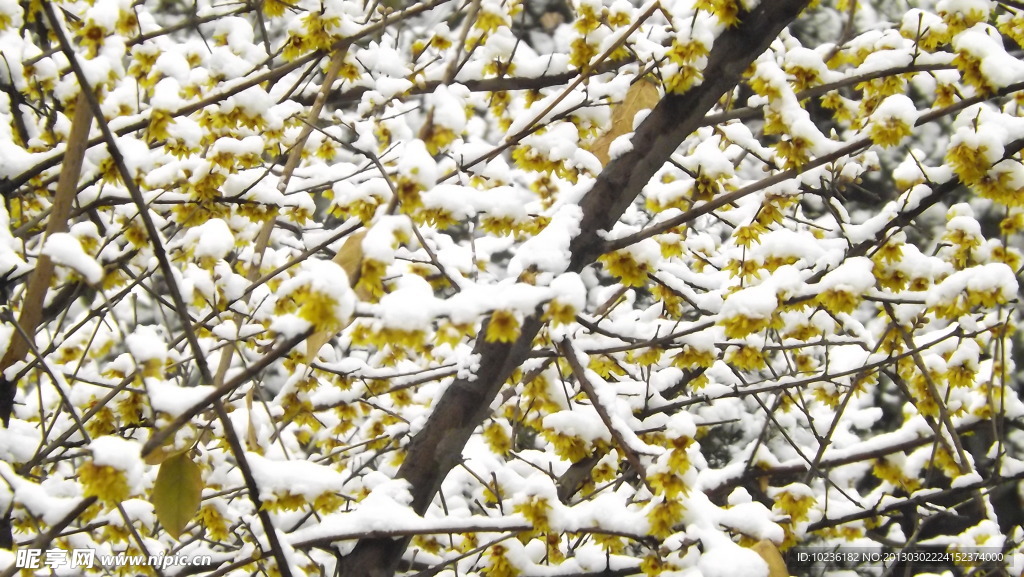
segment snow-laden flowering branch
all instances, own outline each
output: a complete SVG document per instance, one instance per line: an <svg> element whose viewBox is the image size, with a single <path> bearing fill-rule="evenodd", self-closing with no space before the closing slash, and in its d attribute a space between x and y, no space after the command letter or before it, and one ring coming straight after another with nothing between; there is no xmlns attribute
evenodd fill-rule
<svg viewBox="0 0 1024 577"><path fill-rule="evenodd" d="M797 574L790 552L808 546L908 549L927 542L1019 552L1020 403L1015 362L1024 223L1021 100L1024 72L1010 46L1024 43L1024 14L1013 3L926 1L907 11L885 2L713 0L639 3L631 0L363 2L336 0L231 4L104 1L0 2L0 319L8 419L0 433L3 485L0 489L0 571L51 574L26 548L96 552L96 564L55 570L80 574L482 575ZM209 563L157 570L150 559L205 559Z"/></svg>

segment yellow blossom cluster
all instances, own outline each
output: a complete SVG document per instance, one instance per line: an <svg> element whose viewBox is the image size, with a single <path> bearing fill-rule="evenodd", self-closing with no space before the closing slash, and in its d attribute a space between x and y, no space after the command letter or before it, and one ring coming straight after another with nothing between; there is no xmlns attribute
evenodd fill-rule
<svg viewBox="0 0 1024 577"><path fill-rule="evenodd" d="M693 111L700 127L667 146L664 164L644 173L644 190L624 189L620 215L593 204L616 176L579 151L618 123L603 105L639 77L659 79L666 109L703 92L708 58L749 27L747 8L772 12L771 2L710 0L654 5L643 15L626 1L570 0L570 21L537 31L521 0L469 2L473 19L425 4L327 2L317 6L265 0L204 24L189 46L178 48L143 2L103 20L93 1L60 6L82 61L120 55L109 75L93 62L102 109L133 167L125 176L102 147L90 147L67 225L90 223L101 233L74 236L105 271L102 286L88 286L61 264L45 305L60 314L33 328L40 361L22 371L38 393L17 399L14 426L46 432L67 415L88 415L81 433L145 439L174 420L166 392L192 383L205 353L217 386L239 377L268 382L222 398L247 454L317 460L344 474L344 484L319 493L280 485L259 497L274 521L301 530L325 512L360 510L360 500L390 482L421 448L415 440L462 390L485 392L464 460L445 480L444 495L423 516L466 510L498 520L512 516L532 526L499 542L472 530L412 537L417 556L460 559L459 571L509 577L543 565L554 571L583 546L636 559L645 575L690 570L700 555L685 507L706 496L690 490L701 472L746 466L774 502L771 520L785 529L785 547L798 543L831 489L820 482L777 488L794 452L831 458L823 446L879 431L873 400L883 403L886 430L927 418L996 418L1014 399L1002 376L1013 369L1004 348L1016 295L1011 282L1024 261L1012 246L1024 228L1024 170L1015 147L1024 96L1000 95L999 75L969 46L968 33L1024 39L1024 18L1011 6L973 10L986 2L941 2L939 14L911 12L900 26L860 30L871 18L848 0L807 9L850 20L850 36L833 46L810 46L806 34L784 33L762 54L720 72L747 74ZM41 41L11 66L10 140L17 167L60 157L77 104L64 55ZM262 526L242 523L254 510L236 473L244 463L211 410L190 419L194 462L220 484L207 486L189 524L213 548L262 551ZM71 479L101 502L65 530L71 535L143 486L135 475L97 463L58 442L40 444L20 477ZM31 266L43 246L61 169L44 168L6 195L12 247ZM855 499L894 486L910 493L926 485L897 454L865 458L832 480ZM166 325L174 340L167 356L135 363L118 343L149 318ZM343 233L370 229L364 253L329 283L315 264ZM37 0L0 5L0 34L45 39ZM294 326L331 334L315 363L296 350L271 359ZM233 239L215 256L204 255L186 235L215 218L226 224ZM957 206L932 234L919 210L963 196L956 179L987 200ZM562 522L569 508L588 513L606 499L634 528L604 527L602 515L580 515L594 527ZM930 443L906 461L958 474L955 455ZM95 534L120 546L135 546L131 521L100 524ZM564 337L579 343L596 397L557 345ZM825 528L818 537L853 539L871 535L872 520ZM161 237L152 239L124 187L138 184ZM15 504L11 524L27 534L46 530L26 504ZM803 433L816 411L838 415L826 439ZM821 279L854 259L862 260L854 285ZM772 286L774 301L745 306L738 292ZM724 510L750 501L738 490L708 496ZM166 522L137 522L144 538L165 543ZM581 294L556 292L552 277L578 274ZM1006 268L999 283L979 283L971 267ZM244 572L278 574L274 560L253 558ZM724 526L707 528L744 545L754 538ZM172 276L152 268L160 247L171 258ZM505 353L497 379L476 379L490 372L493 351ZM523 491L537 480L557 482L557 493ZM758 407L751 396L770 389L779 404ZM402 229L386 241L372 232L397 221ZM26 300L18 279L9 300L13 312ZM186 301L184 313L165 303L172 288ZM678 434L678 418L700 417L692 432ZM297 545L295 566L319 570ZM549 35L566 54L542 54ZM328 65L339 73L333 86L321 86ZM567 257L562 241L588 250Z"/></svg>
<svg viewBox="0 0 1024 577"><path fill-rule="evenodd" d="M666 496L657 498L650 504L647 514L647 518L649 525L649 533L656 538L664 539L673 534L676 526L681 521L686 510L685 506L681 500L673 499Z"/></svg>
<svg viewBox="0 0 1024 577"><path fill-rule="evenodd" d="M534 530L543 533L547 533L551 532L550 518L552 507L547 498L537 495L527 495L522 501L515 505L514 511L520 514L533 526Z"/></svg>
<svg viewBox="0 0 1024 577"><path fill-rule="evenodd" d="M623 250L605 254L599 259L604 265L609 274L620 279L623 285L632 287L643 286L647 283L647 275L652 270L650 263L641 261L630 251Z"/></svg>
<svg viewBox="0 0 1024 577"><path fill-rule="evenodd" d="M725 362L729 365L741 371L750 371L759 370L767 367L767 362L765 356L762 351L753 346L747 345L741 345L730 347L726 353Z"/></svg>
<svg viewBox="0 0 1024 577"><path fill-rule="evenodd" d="M912 126L903 119L891 116L888 116L877 120L870 125L869 132L870 138L875 143L884 148L888 148L896 146L902 142L906 138L912 134Z"/></svg>
<svg viewBox="0 0 1024 577"><path fill-rule="evenodd" d="M716 16L719 21L727 27L736 27L740 22L740 5L739 0L697 0L695 3L695 8L706 11Z"/></svg>
<svg viewBox="0 0 1024 577"><path fill-rule="evenodd" d="M98 465L90 461L80 466L78 470L79 480L83 488L83 494L87 497L93 496L109 507L113 507L125 500L131 495L127 477L125 472L110 465Z"/></svg>
<svg viewBox="0 0 1024 577"><path fill-rule="evenodd" d="M518 315L514 312L509 310L499 309L492 313L487 323L486 334L486 340L489 342L502 342L509 343L514 341L518 338L521 326L521 322Z"/></svg>

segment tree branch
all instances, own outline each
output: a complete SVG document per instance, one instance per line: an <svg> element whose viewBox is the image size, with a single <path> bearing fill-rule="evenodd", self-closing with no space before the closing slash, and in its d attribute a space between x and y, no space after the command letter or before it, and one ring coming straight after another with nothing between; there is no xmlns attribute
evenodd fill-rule
<svg viewBox="0 0 1024 577"><path fill-rule="evenodd" d="M654 494L655 490L647 483L646 468L642 462L638 453L629 443L621 432L616 426L607 408L602 404L594 385L587 377L584 367L577 356L577 352L573 346L570 339L566 338L560 344L560 348L574 375L612 437L618 444L626 458L637 472L642 483Z"/></svg>
<svg viewBox="0 0 1024 577"><path fill-rule="evenodd" d="M570 244L570 271L578 272L595 261L605 244L600 234L610 228L684 139L702 123L705 114L739 81L747 67L806 6L810 0L778 0L763 3L743 18L742 24L721 34L709 54L704 83L681 95L667 95L655 108L634 134L631 150L609 163L581 203L583 214L579 234ZM474 430L490 412L490 405L504 383L530 352L534 338L542 325L540 315L535 313L524 321L519 338L514 343L486 342L487 322L480 332L474 350L480 367L472 376L456 379L438 401L427 423L413 438L397 477L409 482L413 509L420 514L424 513L450 470L460 461L462 450ZM407 539L363 539L342 561L341 574L345 577L387 577L393 575L408 543Z"/></svg>

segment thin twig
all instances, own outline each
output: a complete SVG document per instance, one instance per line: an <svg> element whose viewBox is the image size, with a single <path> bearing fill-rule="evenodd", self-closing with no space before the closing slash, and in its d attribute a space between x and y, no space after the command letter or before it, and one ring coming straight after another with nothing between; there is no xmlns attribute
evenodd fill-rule
<svg viewBox="0 0 1024 577"><path fill-rule="evenodd" d="M608 411L602 402L593 384L588 377L585 370L580 361L570 339L567 337L558 344L574 375L607 429L621 449L626 458L636 471L643 484L650 490L652 494L656 493L649 483L645 466L636 450L626 440L623 434L616 425Z"/></svg>
<svg viewBox="0 0 1024 577"><path fill-rule="evenodd" d="M912 351L911 356L924 379L930 396L936 405L940 420L949 435L955 450L957 465L962 475L971 471L961 439L957 433L950 414L926 365L909 332L899 321L893 308L889 303L883 303L884 309L892 320L892 325L898 332L908 348ZM913 402L913 397L907 400Z"/></svg>

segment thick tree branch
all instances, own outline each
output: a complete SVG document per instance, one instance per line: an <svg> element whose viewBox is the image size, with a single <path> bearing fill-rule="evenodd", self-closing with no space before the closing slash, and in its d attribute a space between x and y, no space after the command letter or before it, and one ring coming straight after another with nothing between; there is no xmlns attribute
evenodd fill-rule
<svg viewBox="0 0 1024 577"><path fill-rule="evenodd" d="M744 15L742 24L721 34L709 54L704 83L681 95L667 95L655 108L635 133L632 142L632 150L612 161L599 176L593 188L582 201L583 216L579 234L570 245L571 256L569 270L578 272L593 262L603 251L602 233L611 227L683 140L696 129L722 96L735 86L748 66L807 5L810 0L779 0L761 3L753 12ZM425 427L414 436L397 476L409 482L413 508L420 514L424 513L450 470L459 462L463 448L473 432L490 411L490 405L503 384L529 353L534 338L542 324L539 314L534 314L523 323L520 337L513 343L491 343L485 341L486 326L482 328L474 350L479 359L479 369L469 377L456 379L439 400ZM362 539L353 552L344 559L341 574L347 577L385 577L393 575L408 543L408 539L378 539Z"/></svg>
<svg viewBox="0 0 1024 577"><path fill-rule="evenodd" d="M34 342L31 338L43 320L44 305L55 267L49 256L40 253L23 297L19 322L26 335L23 339L17 332L0 362L0 420L5 428L9 425L17 386L17 379L8 380L1 374L18 361L22 361ZM77 186L86 152L90 128L93 120L93 114L83 91L78 97L72 122L53 205L46 225L44 241L52 235L69 230L68 219L76 194Z"/></svg>
<svg viewBox="0 0 1024 577"><path fill-rule="evenodd" d="M631 151L613 160L600 175L594 187L581 202L584 214L580 227L582 231L571 244L571 270L579 270L596 259L603 251L602 231L608 231L625 210L686 137L703 124L705 114L715 106L721 97L737 85L746 69L770 44L777 34L791 22L809 2L793 0L762 4L751 13L744 15L740 26L726 31L717 39L709 55L703 83L683 95L667 95L655 108L634 134Z"/></svg>

